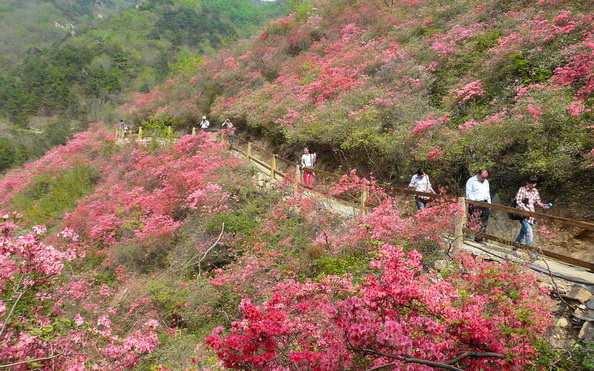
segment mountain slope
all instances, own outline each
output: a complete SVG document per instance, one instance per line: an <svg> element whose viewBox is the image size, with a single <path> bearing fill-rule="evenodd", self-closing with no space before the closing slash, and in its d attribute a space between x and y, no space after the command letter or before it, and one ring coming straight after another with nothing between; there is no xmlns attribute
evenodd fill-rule
<svg viewBox="0 0 594 371"><path fill-rule="evenodd" d="M501 1L483 2L465 1L447 2L419 1L308 1L296 3L293 15L269 24L257 40L236 45L208 59L196 74L187 74L174 79L161 89L163 93L148 95L141 106L133 102L123 107L129 118L139 123L153 112L161 112L186 127L205 112L217 122L229 117L246 130L259 130L275 140L284 142L292 157L304 143L313 146L323 161L372 172L385 181L395 182L424 166L440 185L456 193L467 177L482 167L490 167L495 191L513 189L529 174L537 174L544 182L541 187L565 202L572 203L564 194L577 195L591 206L594 201L584 185L594 182L592 119L592 39L593 10L589 1L563 1L543 0L535 3ZM573 177L584 179L579 184L566 182ZM197 107L193 114L184 107L188 103Z"/></svg>
<svg viewBox="0 0 594 371"><path fill-rule="evenodd" d="M103 120L113 122L119 119L114 112L129 93L135 91L147 92L154 86L167 80L170 75L192 67L206 53L211 53L217 48L249 33L262 21L286 13L286 2L264 3L255 0L199 1L175 1L157 0L143 2L130 9L119 12L123 7L135 5L130 3L72 1L8 3L2 8L7 27L4 31L8 42L1 45L15 49L5 53L4 67L0 73L0 118L3 122L1 146L7 155L0 163L0 171L39 157L39 149L45 150L55 144L63 143L67 134L85 129L87 123ZM54 18L65 24L66 15L85 23L77 24L72 33L53 24ZM97 17L103 6L110 9L99 22ZM35 132L44 132L46 136L38 136ZM23 36L25 27L31 32ZM51 136L51 141L43 141Z"/></svg>

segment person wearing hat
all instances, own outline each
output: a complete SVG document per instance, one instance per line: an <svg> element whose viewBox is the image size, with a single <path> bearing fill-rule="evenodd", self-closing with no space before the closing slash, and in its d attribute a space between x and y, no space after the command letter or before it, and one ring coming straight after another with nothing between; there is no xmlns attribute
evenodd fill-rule
<svg viewBox="0 0 594 371"><path fill-rule="evenodd" d="M208 128L210 124L206 117L207 116L203 116L200 124L201 130L206 131Z"/></svg>
<svg viewBox="0 0 594 371"><path fill-rule="evenodd" d="M517 208L526 211L535 212L536 208L547 209L553 205L549 203L545 205L541 200L539 192L536 188L536 186L538 179L534 176L529 176L525 182L526 184L519 189L515 197ZM525 240L526 245L533 246L533 238L534 234L532 225L536 223L535 217L528 216L520 220L521 228L515 242L520 243ZM512 248L512 255L517 255L516 251L517 247ZM534 257L534 253L531 250L531 257Z"/></svg>

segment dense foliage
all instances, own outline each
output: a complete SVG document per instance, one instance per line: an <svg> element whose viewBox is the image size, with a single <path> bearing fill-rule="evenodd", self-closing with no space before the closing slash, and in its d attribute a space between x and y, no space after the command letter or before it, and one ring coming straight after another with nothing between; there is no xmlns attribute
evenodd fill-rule
<svg viewBox="0 0 594 371"><path fill-rule="evenodd" d="M170 75L184 70L201 60L202 56L250 32L263 21L284 14L287 8L285 1L269 3L252 0L204 1L144 1L135 8L136 1L109 1L113 8L103 14L101 5L93 1L26 1L18 4L10 2L0 7L1 28L10 42L2 45L14 49L4 51L0 61L0 122L45 132L49 136L83 130L89 122L117 120L114 110L131 90L147 92L157 84L165 81ZM29 150L1 161L0 169L21 164L26 160L39 157L38 147L48 150L51 143L37 147L34 133L23 131L15 135L7 135L12 147L24 147ZM60 121L60 131L45 122ZM36 40L36 36L44 36L45 40ZM35 20L34 26L28 23L30 19Z"/></svg>
<svg viewBox="0 0 594 371"><path fill-rule="evenodd" d="M60 41L70 34L77 33L86 28L95 26L105 19L126 9L132 8L137 4L138 0L113 0L105 1L83 0L62 0L58 1L46 0L4 0L0 6L0 59L0 64L4 69L12 64L18 63L29 48L34 47L42 49Z"/></svg>
<svg viewBox="0 0 594 371"><path fill-rule="evenodd" d="M538 367L550 316L537 281L518 266L488 263L464 254L446 256L444 235L451 234L460 211L458 204L443 202L414 215L408 203L385 194L375 183L352 174L345 176L333 190L334 194L356 194L366 189L375 208L366 214L348 218L320 206L321 199L296 191L290 182L269 189L258 187L252 170L204 133L181 138L177 144L163 147L115 141L110 127L97 124L23 169L9 171L0 182L0 204L5 213L0 244L0 325L2 358L17 369L124 369L131 368L184 369L196 365L205 368L271 369L301 367L324 370L337 368L363 369L388 364L395 368L426 369L427 365L448 363L471 369L499 369L503 366ZM447 259L449 267L439 272L429 267L434 259ZM221 359L212 358L211 347Z"/></svg>
<svg viewBox="0 0 594 371"><path fill-rule="evenodd" d="M590 1L543 0L534 2L488 1L312 1L294 2L294 11L290 16L270 23L257 38L248 43L239 43L205 60L196 73L175 77L157 92L152 92L125 106L128 116L138 122L154 112L166 113L182 125L187 125L206 112L217 122L229 117L245 129L258 130L293 153L304 143L315 147L321 160L373 173L385 181L398 181L420 166L424 166L438 183L454 191L479 167L491 168L493 189L515 189L526 174L536 174L546 181L541 186L547 192L571 195L563 201L570 201L576 194L589 205L593 203L591 193L580 185L594 182L592 121L593 9ZM566 180L573 177L581 179L580 184ZM198 108L189 112L187 104Z"/></svg>
<svg viewBox="0 0 594 371"><path fill-rule="evenodd" d="M290 179L272 186L259 184L257 172L204 132L172 142L168 126L187 131L204 112L216 121L229 116L242 129L257 130L289 148L308 142L328 164L333 153L347 165L373 171L384 180L397 179L415 166L426 165L441 183L455 186L476 166L490 166L500 175L495 187L523 172L532 171L547 177L550 185L562 185L566 176L579 174L587 187L592 161L591 111L592 11L586 1L541 0L534 4L504 1L318 1L293 1L294 14L270 24L257 39L240 42L202 61L189 54L176 65L180 73L156 90L138 94L122 108L128 121L162 134L162 141L115 140L113 126L98 122L24 168L9 170L0 180L0 354L5 366L18 370L42 369L263 370L315 370L354 369L428 370L439 367L471 370L530 369L577 370L590 361L566 361L547 345L546 336L553 319L543 284L516 264L491 262L451 249L449 239L463 211L458 204L440 200L418 213L406 198L388 196L376 182L352 170L330 192L345 196L369 195L366 212L347 216L328 207L327 196L297 189ZM197 42L187 31L198 24L187 4L162 0L144 3L140 10L123 13L129 33L97 29L94 44L72 42L61 45L68 58L43 52L24 66L50 86L35 86L39 94L55 94L57 110L69 107L69 92L48 87L66 80L102 100L109 85L117 91L118 75L137 69L139 59L110 40L123 39L134 45L134 30L163 32L154 42L185 47ZM9 152L0 162L19 161L19 146L12 142L0 142ZM65 69L76 70L90 62L97 74L84 66L84 84L71 80ZM140 21L153 7L161 10L152 29ZM213 9L233 2L204 1ZM55 109L42 100L31 102L48 111Z"/></svg>

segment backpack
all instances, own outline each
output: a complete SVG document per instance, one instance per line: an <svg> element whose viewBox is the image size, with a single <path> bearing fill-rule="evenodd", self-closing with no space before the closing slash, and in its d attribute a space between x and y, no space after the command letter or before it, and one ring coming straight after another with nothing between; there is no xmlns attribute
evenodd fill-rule
<svg viewBox="0 0 594 371"><path fill-rule="evenodd" d="M526 217L522 215L510 212L509 214L508 212L508 217L513 220L523 221ZM510 202L510 206L514 208L517 208L517 204L516 197L513 197ZM524 198L523 197L522 201L526 206L528 203L528 198ZM523 188L523 195L526 196L526 192Z"/></svg>
<svg viewBox="0 0 594 371"><path fill-rule="evenodd" d="M516 220L520 221L524 220L525 216L514 213L510 213L512 212L508 213L508 217L512 220ZM515 197L511 199L510 206L514 208L517 208L517 202L515 198Z"/></svg>

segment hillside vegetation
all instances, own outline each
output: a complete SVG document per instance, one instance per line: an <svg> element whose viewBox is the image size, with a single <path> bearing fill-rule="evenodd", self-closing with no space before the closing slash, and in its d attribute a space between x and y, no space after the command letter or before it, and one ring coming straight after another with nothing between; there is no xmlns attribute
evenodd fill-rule
<svg viewBox="0 0 594 371"><path fill-rule="evenodd" d="M66 136L86 128L87 123L103 120L114 122L119 118L114 111L124 101L127 94L138 91L146 92L172 75L185 70L216 49L250 33L258 24L286 13L287 7L284 1L269 3L254 0L192 1L155 0L139 2L111 1L107 2L75 1L45 2L41 1L9 2L0 8L0 17L4 22L0 36L8 40L1 64L0 85L0 131L0 148L4 154L0 156L0 171L39 157L39 151L64 142ZM98 15L107 8L111 8L99 20ZM72 28L62 29L63 24L72 24ZM48 135L54 140L44 141Z"/></svg>
<svg viewBox="0 0 594 371"><path fill-rule="evenodd" d="M328 168L356 168L386 181L400 183L419 167L425 167L439 185L455 193L470 174L483 167L490 168L494 191L513 192L526 175L535 174L542 179L540 188L566 206L579 198L585 206L594 204L589 187L594 181L594 141L592 124L594 44L592 3L586 0L494 1L295 1L293 13L268 25L257 39L236 44L199 64L197 71L177 76L158 90L142 95L122 108L136 124L157 114L186 131L204 113L218 123L228 116L243 129L266 137L289 156L296 156L304 144L311 145ZM583 207L582 217L592 218L591 207Z"/></svg>
<svg viewBox="0 0 594 371"><path fill-rule="evenodd" d="M90 27L95 26L105 19L126 9L133 7L140 2L136 0L110 0L104 1L82 0L3 0L0 6L0 54L0 66L7 68L20 61L30 48L43 49L61 41L69 35L77 34Z"/></svg>
<svg viewBox="0 0 594 371"><path fill-rule="evenodd" d="M453 364L467 370L499 370L504 366L540 370L554 358L557 370L569 370L592 361L584 345L578 345L566 354L548 347L545 335L553 320L545 294L536 278L523 272L521 265L486 262L463 253L449 256L443 251L460 211L459 204L443 203L414 214L405 203L384 194L375 183L355 176L344 177L332 193L347 195L367 190L376 207L367 214L346 218L320 206L320 200L297 191L290 182L265 189L257 184L254 171L205 133L181 138L176 145L158 146L116 142L110 127L95 125L24 169L9 171L0 182L0 324L0 358L16 370L49 369L55 370L96 369L187 370L258 369L362 370L389 364L399 369L426 370L426 364ZM447 267L440 271L431 268L435 259L448 259Z"/></svg>
<svg viewBox="0 0 594 371"><path fill-rule="evenodd" d="M293 14L268 24L259 37L234 43L203 59L191 54L177 75L150 92L138 93L121 108L128 122L151 128L154 141L116 140L112 124L99 121L23 168L9 170L0 179L0 360L13 370L324 370L525 370L578 371L594 366L593 343L581 340L564 348L551 345L555 324L549 288L517 263L488 261L451 248L450 239L464 212L459 204L441 200L418 212L408 200L387 195L377 183L409 176L411 169L423 164L438 183L455 189L474 167L488 166L495 175L494 186L501 188L524 172L535 172L547 179L547 192L571 190L587 201L578 191L591 187L592 141L591 115L592 11L587 2L542 0L537 3L494 1L292 1ZM259 180L258 172L206 132L173 139L167 125L188 133L202 114L208 114L215 127L227 116L251 135L259 135L282 151L292 152L304 144L313 145L327 168L339 163L359 169L342 177L329 193L346 198L369 194L367 211L347 216L325 207L328 198L295 186L291 179L271 185ZM579 177L580 185L567 182L568 177ZM380 180L360 176L372 171Z"/></svg>

